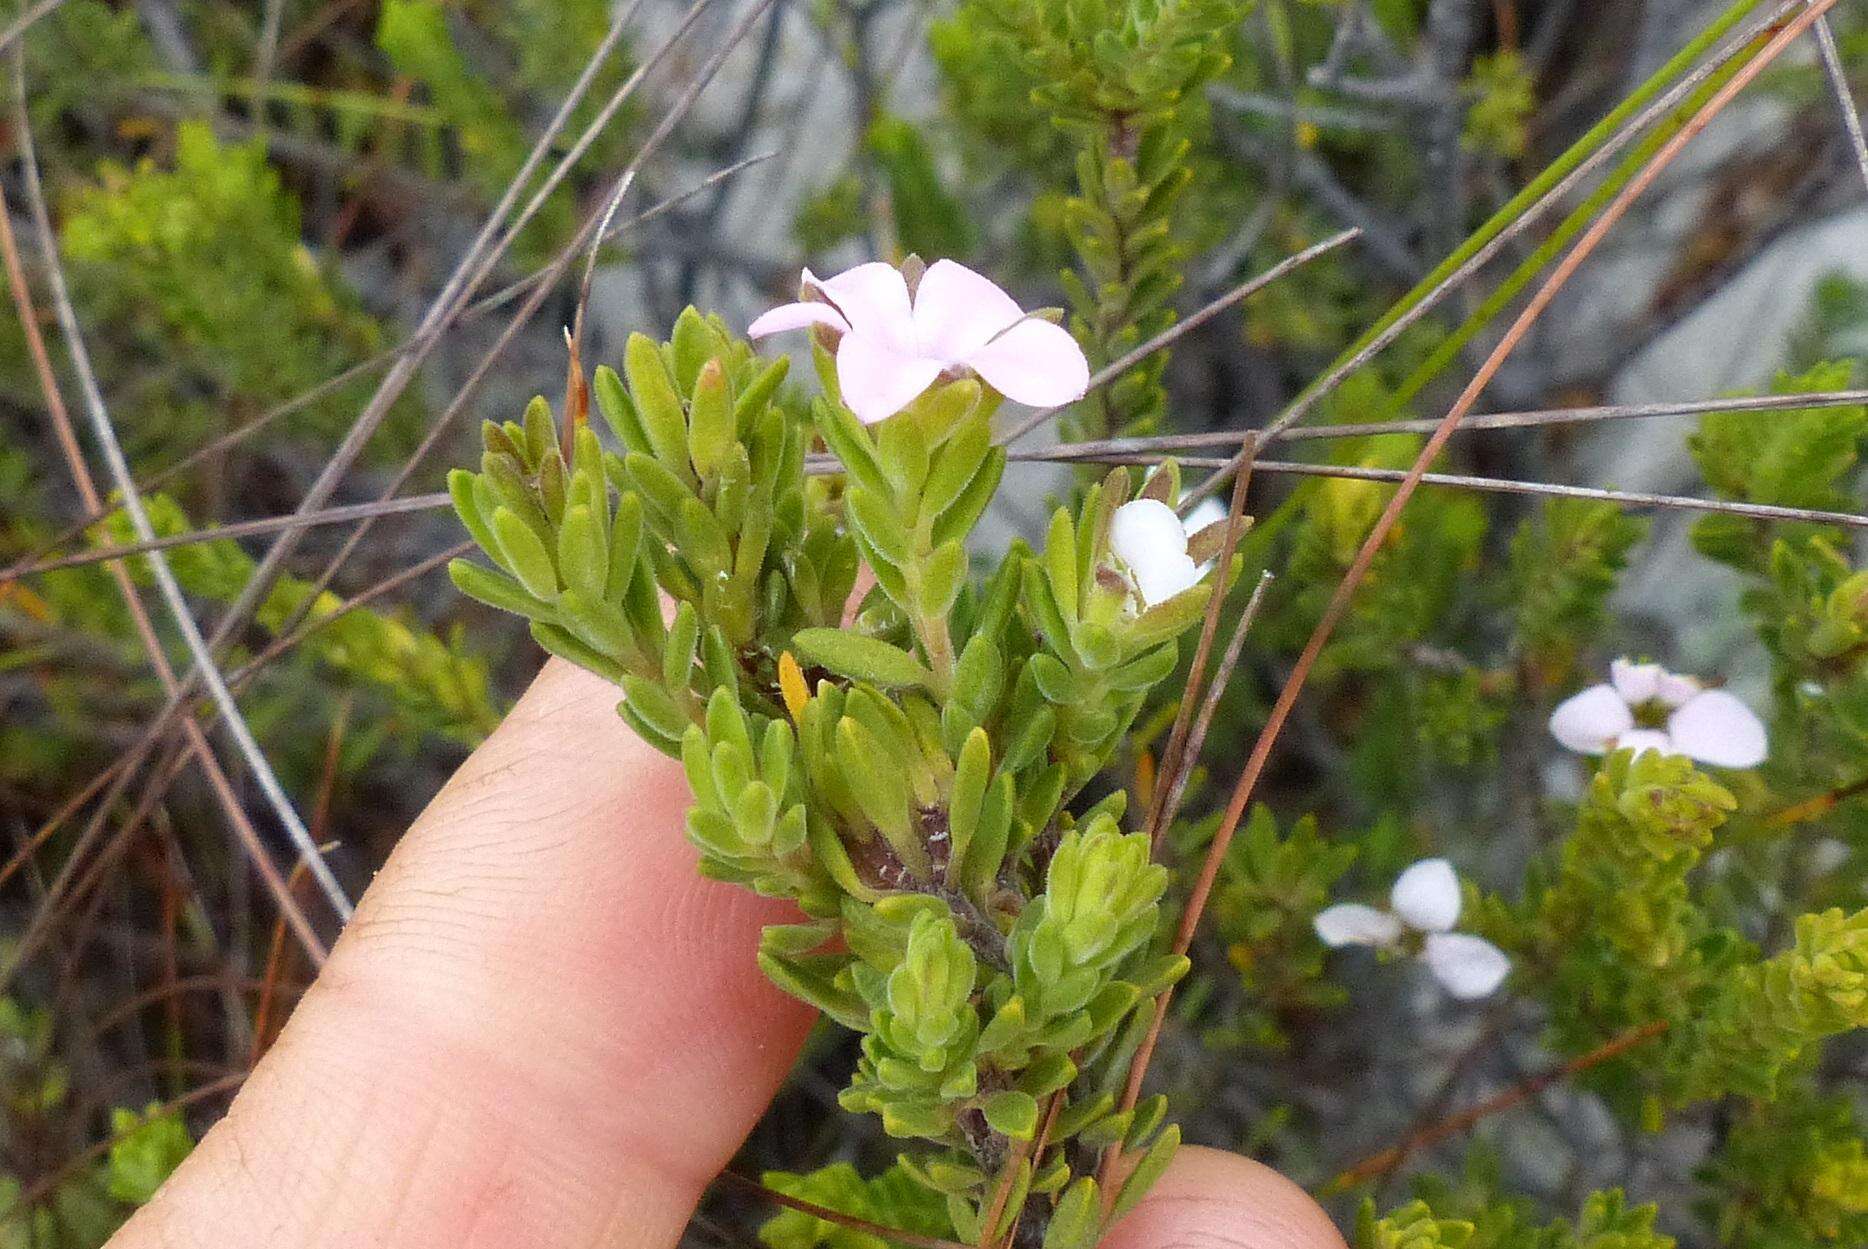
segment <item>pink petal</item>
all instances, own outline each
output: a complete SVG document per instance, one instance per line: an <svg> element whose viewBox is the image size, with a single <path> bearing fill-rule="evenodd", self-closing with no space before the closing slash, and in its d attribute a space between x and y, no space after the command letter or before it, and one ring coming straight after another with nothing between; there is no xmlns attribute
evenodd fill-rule
<svg viewBox="0 0 1868 1249"><path fill-rule="evenodd" d="M1344 903L1328 907L1313 918L1313 926L1320 940L1328 946L1363 945L1382 947L1394 944L1401 936L1401 923L1396 917L1384 911L1359 903Z"/></svg>
<svg viewBox="0 0 1868 1249"><path fill-rule="evenodd" d="M1765 727L1756 714L1738 698L1722 690L1708 690L1698 694L1675 711L1669 719L1668 728L1676 752L1713 766L1731 768L1749 768L1761 763L1767 755L1768 743Z"/></svg>
<svg viewBox="0 0 1868 1249"><path fill-rule="evenodd" d="M1465 933L1434 933L1427 938L1422 951L1424 961L1450 995L1461 1000L1470 1000L1489 995L1498 988L1510 971L1510 961L1507 955L1485 939Z"/></svg>
<svg viewBox="0 0 1868 1249"><path fill-rule="evenodd" d="M753 339L819 324L830 326L841 332L848 332L850 327L846 320L830 305L822 302L806 301L778 306L766 312L752 322L747 331L748 336Z"/></svg>
<svg viewBox="0 0 1868 1249"><path fill-rule="evenodd" d="M1411 927L1424 932L1446 932L1458 921L1462 900L1458 879L1447 859L1435 858L1420 861L1405 869L1396 880L1391 890L1391 904L1395 913Z"/></svg>
<svg viewBox="0 0 1868 1249"><path fill-rule="evenodd" d="M1676 743L1667 732L1649 729L1632 729L1621 734L1614 740L1613 749L1631 749L1637 756L1651 750L1666 755L1681 754Z"/></svg>
<svg viewBox="0 0 1868 1249"><path fill-rule="evenodd" d="M914 295L913 318L921 353L952 363L959 363L1020 320L1024 314L1014 299L996 284L973 270L945 258L928 267Z"/></svg>
<svg viewBox="0 0 1868 1249"><path fill-rule="evenodd" d="M868 262L828 279L818 280L816 284L844 316L853 330L878 339L902 353L914 353L914 331L909 296L905 280L896 268L881 262Z"/></svg>
<svg viewBox="0 0 1868 1249"><path fill-rule="evenodd" d="M1062 405L1080 399L1087 389L1090 368L1082 350L1066 330L1047 321L1026 318L966 357L964 362L1002 394L1020 404L1042 408Z"/></svg>
<svg viewBox="0 0 1868 1249"><path fill-rule="evenodd" d="M1660 665L1635 663L1624 658L1619 658L1611 662L1610 670L1611 684L1629 706L1638 706L1657 697L1660 680L1665 674Z"/></svg>
<svg viewBox="0 0 1868 1249"><path fill-rule="evenodd" d="M1602 684L1584 690L1559 704L1550 717L1549 726L1551 733L1564 747L1582 754L1603 754L1608 750L1611 742L1634 726L1633 716L1627 704L1612 685Z"/></svg>
<svg viewBox="0 0 1868 1249"><path fill-rule="evenodd" d="M838 381L844 403L865 424L874 424L895 414L919 396L943 371L940 362L904 354L886 341L857 328L846 334L839 344L836 357Z"/></svg>

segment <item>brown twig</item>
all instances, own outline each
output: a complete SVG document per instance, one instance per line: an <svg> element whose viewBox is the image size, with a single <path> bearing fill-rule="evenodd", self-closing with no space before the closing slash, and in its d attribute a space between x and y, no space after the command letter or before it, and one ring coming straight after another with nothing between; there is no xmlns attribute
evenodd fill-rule
<svg viewBox="0 0 1868 1249"><path fill-rule="evenodd" d="M1621 1055L1661 1035L1670 1027L1667 1020L1653 1020L1624 1032L1583 1055L1521 1081L1493 1097L1410 1134L1404 1141L1359 1161L1338 1174L1322 1188L1320 1195L1336 1194L1387 1175L1402 1164L1412 1153L1464 1132L1486 1118L1522 1104L1557 1083Z"/></svg>

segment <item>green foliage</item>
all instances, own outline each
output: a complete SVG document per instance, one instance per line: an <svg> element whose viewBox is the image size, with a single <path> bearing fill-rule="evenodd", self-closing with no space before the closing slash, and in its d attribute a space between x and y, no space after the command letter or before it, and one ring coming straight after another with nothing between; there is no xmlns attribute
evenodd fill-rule
<svg viewBox="0 0 1868 1249"><path fill-rule="evenodd" d="M1063 228L1080 260L1080 272L1065 274L1074 332L1085 345L1093 370L1111 363L1176 320L1170 301L1180 284L1187 250L1176 223L1177 206L1193 175L1188 158L1205 122L1201 91L1231 64L1226 37L1249 5L1241 0L1177 0L1137 7L1119 0L970 0L935 34L935 46L959 113L984 139L1031 153L1061 182L1063 167L1074 170L1074 194L1063 207ZM1087 399L1066 421L1068 433L1087 438L1149 433L1159 425L1166 397L1160 381L1167 357L1157 353ZM1052 137L1060 130L1070 137L1066 147Z"/></svg>
<svg viewBox="0 0 1868 1249"><path fill-rule="evenodd" d="M1507 595L1515 616L1515 647L1524 666L1540 675L1543 684L1555 688L1574 682L1580 640L1600 635L1608 622L1608 599L1627 564L1628 552L1646 535L1649 526L1643 519L1629 516L1613 504L1553 498L1522 524L1511 538Z"/></svg>
<svg viewBox="0 0 1868 1249"><path fill-rule="evenodd" d="M1331 843L1320 835L1315 817L1299 819L1283 836L1270 809L1256 805L1225 854L1209 910L1214 928L1225 945L1226 959L1237 973L1246 998L1212 1039L1282 1049L1290 1043L1282 1020L1308 1010L1340 1005L1347 999L1340 987L1326 978L1324 949L1315 939L1310 919L1330 901L1335 886L1357 858L1357 846ZM1182 856L1197 852L1199 839L1188 837Z"/></svg>
<svg viewBox="0 0 1868 1249"><path fill-rule="evenodd" d="M841 1104L877 1115L888 1135L925 1142L902 1166L942 1202L954 1230L975 1239L994 1190L1015 1181L1005 1226L1022 1219L1065 1249L1084 1247L1160 1173L1178 1140L1156 1101L1118 1111L1114 1098L1150 1001L1184 975L1188 961L1154 946L1166 876L1142 834L1122 832L1123 791L1077 813L1069 802L1106 767L1150 690L1174 671L1177 637L1200 619L1208 584L1143 609L1107 547L1111 515L1132 493L1123 469L1088 491L1078 511L1057 510L1041 555L1019 544L982 580L971 576L965 540L998 486L1006 454L992 445L989 394L971 379L937 385L892 419L865 428L840 402L828 356L818 356L826 392L805 417L779 389L786 363L763 364L719 322L688 311L664 345L633 335L622 375L600 368L593 391L623 450L606 451L586 424L564 436L542 398L517 422L484 427L481 471L456 470L449 483L460 517L496 567L457 560L451 572L463 592L528 617L541 645L619 684L622 716L646 739L683 760L696 800L686 824L707 873L798 902L806 921L767 929L758 958L772 980L862 1035L861 1057ZM1135 1170L1105 1209L1091 1179L1072 1170L1108 1144L1133 1152ZM842 479L805 476L802 452L813 428L842 463ZM860 561L875 576L852 621L843 622ZM1015 1149L1055 1113L1042 1155L1021 1161ZM1172 498L1178 476L1170 465L1143 490Z"/></svg>
<svg viewBox="0 0 1868 1249"><path fill-rule="evenodd" d="M1763 420L1742 412L1705 414L1689 444L1703 475L1720 497L1748 502L1827 510L1853 510L1855 503L1848 487L1864 436L1868 436L1868 407L1852 407L1784 410ZM1773 526L1745 517L1713 514L1694 524L1693 544L1706 555L1747 572L1762 573L1773 537L1808 532L1808 526ZM1841 389L1851 385L1852 363L1821 363L1800 375L1779 374L1771 392L1783 394Z"/></svg>
<svg viewBox="0 0 1868 1249"><path fill-rule="evenodd" d="M1356 1249L1674 1249L1674 1239L1655 1230L1656 1208L1651 1205L1630 1208L1620 1190L1605 1190L1588 1195L1575 1222L1560 1218L1539 1227L1524 1215L1517 1203L1503 1200L1461 1200L1451 1195L1436 1195L1428 1201L1415 1200L1377 1220L1372 1202L1365 1203L1358 1213ZM1459 1217L1446 1217L1447 1210L1456 1210Z"/></svg>
<svg viewBox="0 0 1868 1249"><path fill-rule="evenodd" d="M444 639L404 614L386 614L366 607L337 615L342 599L332 591L316 593L312 583L287 575L280 577L255 614L258 624L276 636L301 622L324 622L307 637L303 652L361 689L373 691L387 707L381 730L414 738L430 734L468 747L476 744L494 727L501 714L493 702L485 659L471 652L461 627ZM185 592L217 602L233 602L253 575L256 563L234 540L226 539L175 546L165 556ZM165 493L145 496L146 509L158 537L189 533L195 529L178 503ZM110 545L133 543L136 536L126 514L116 513L98 528L99 539ZM146 583L149 571L141 561L132 561L132 574Z"/></svg>
<svg viewBox="0 0 1868 1249"><path fill-rule="evenodd" d="M1521 53L1507 49L1495 54L1475 57L1463 89L1469 100L1462 142L1469 150L1513 160L1523 155L1528 145L1528 123L1536 107L1535 80Z"/></svg>
<svg viewBox="0 0 1868 1249"><path fill-rule="evenodd" d="M952 1231L943 1199L898 1165L867 1179L848 1163L836 1163L807 1174L768 1172L761 1179L773 1190L868 1222L926 1236L951 1237ZM889 1241L795 1210L784 1210L767 1221L759 1230L760 1241L771 1249L888 1249Z"/></svg>
<svg viewBox="0 0 1868 1249"><path fill-rule="evenodd" d="M1865 1150L1863 1126L1854 1107L1844 1098L1818 1098L1806 1092L1793 1092L1774 1102L1754 1102L1739 1114L1715 1158L1704 1169L1701 1177L1711 1192L1700 1208L1721 1243L1773 1249L1826 1245L1842 1246L1868 1242L1868 1154Z"/></svg>
<svg viewBox="0 0 1868 1249"><path fill-rule="evenodd" d="M131 168L105 163L96 182L73 190L60 237L83 307L142 353L218 397L227 410L250 414L303 393L382 347L381 331L337 276L324 271L300 241L299 211L257 143L224 144L206 124L188 123L178 129L172 169L148 159ZM365 394L362 383L339 389L312 408L309 423L318 433L343 428ZM198 403L166 413L183 427L172 431L146 419L130 427L132 452L163 431L198 439L212 406ZM187 383L168 389L187 394Z"/></svg>
<svg viewBox="0 0 1868 1249"><path fill-rule="evenodd" d="M898 117L882 117L871 126L867 143L886 180L897 245L905 253L936 257L965 255L974 247L976 231L968 211L943 184L929 143L913 125Z"/></svg>
<svg viewBox="0 0 1868 1249"><path fill-rule="evenodd" d="M147 1201L192 1149L193 1141L178 1113L153 1104L141 1113L121 1107L111 1109L109 1145L100 1158L59 1171L54 1185L0 1171L0 1249L35 1249L39 1246L57 1246L61 1249L96 1249L106 1242L132 1210ZM65 1112L71 1099L71 1074L52 1056L53 1020L48 1011L24 1007L13 997L0 997L0 1088L5 1090L4 1116L0 1116L0 1137L10 1156L26 1156L35 1141L43 1143L54 1115Z"/></svg>

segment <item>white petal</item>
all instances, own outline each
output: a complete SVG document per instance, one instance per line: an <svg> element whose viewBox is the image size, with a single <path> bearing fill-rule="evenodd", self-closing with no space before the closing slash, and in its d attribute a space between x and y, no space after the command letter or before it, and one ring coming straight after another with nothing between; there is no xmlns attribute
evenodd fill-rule
<svg viewBox="0 0 1868 1249"><path fill-rule="evenodd" d="M878 339L902 354L915 354L914 333L909 296L905 280L896 268L881 262L869 262L815 283L844 316L854 330Z"/></svg>
<svg viewBox="0 0 1868 1249"><path fill-rule="evenodd" d="M1442 932L1450 930L1457 921L1462 901L1458 879L1450 864L1442 857L1417 861L1398 876L1391 890L1391 907L1410 926L1423 932Z"/></svg>
<svg viewBox="0 0 1868 1249"><path fill-rule="evenodd" d="M1465 933L1435 933L1427 936L1422 953L1423 959L1448 993L1458 999L1469 1000L1487 996L1498 988L1510 971L1510 960L1504 952L1485 939Z"/></svg>
<svg viewBox="0 0 1868 1249"><path fill-rule="evenodd" d="M1118 507L1111 518L1109 541L1111 552L1125 563L1134 566L1177 554L1184 555L1187 549L1187 533L1175 511L1160 500L1143 498L1131 501Z"/></svg>
<svg viewBox="0 0 1868 1249"><path fill-rule="evenodd" d="M1566 748L1584 754L1605 754L1614 738L1634 727L1634 720L1628 705L1612 685L1602 684L1585 689L1556 706L1548 724L1552 735Z"/></svg>
<svg viewBox="0 0 1868 1249"><path fill-rule="evenodd" d="M989 279L952 260L942 259L927 268L914 294L913 317L920 353L951 363L960 362L1020 320L1025 315L1013 298Z"/></svg>
<svg viewBox="0 0 1868 1249"><path fill-rule="evenodd" d="M1341 903L1326 908L1313 918L1313 926L1319 938L1328 946L1365 945L1382 947L1392 945L1400 938L1402 930L1400 920L1387 912L1360 903Z"/></svg>
<svg viewBox="0 0 1868 1249"><path fill-rule="evenodd" d="M750 324L747 331L748 337L756 339L773 334L820 324L830 326L842 332L848 332L850 327L845 319L828 303L805 301L778 306L761 315Z"/></svg>
<svg viewBox="0 0 1868 1249"><path fill-rule="evenodd" d="M1702 692L1705 687L1697 678L1663 672L1658 682L1656 696L1661 703L1670 708L1679 708Z"/></svg>
<svg viewBox="0 0 1868 1249"><path fill-rule="evenodd" d="M1657 751L1665 755L1681 754L1670 734L1661 730L1645 729L1632 729L1618 736L1613 744L1612 749L1631 749L1638 755L1650 750Z"/></svg>
<svg viewBox="0 0 1868 1249"><path fill-rule="evenodd" d="M1713 766L1732 768L1749 768L1761 763L1767 755L1768 744L1765 726L1751 709L1736 697L1722 690L1709 690L1701 692L1672 713L1667 726L1676 752Z"/></svg>
<svg viewBox="0 0 1868 1249"><path fill-rule="evenodd" d="M1638 706L1657 697L1660 680L1666 674L1658 664L1647 664L1635 663L1625 658L1619 658L1611 662L1610 669L1611 683L1626 703L1632 706Z"/></svg>
<svg viewBox="0 0 1868 1249"><path fill-rule="evenodd" d="M1228 515L1228 507L1214 496L1208 495L1202 499L1186 517L1183 526L1188 534L1197 533L1211 525L1225 520Z"/></svg>
<svg viewBox="0 0 1868 1249"><path fill-rule="evenodd" d="M1041 408L1071 403L1085 395L1089 378L1089 365L1081 348L1066 330L1047 321L1027 317L965 357L964 362L1001 394L1023 405Z"/></svg>
<svg viewBox="0 0 1868 1249"><path fill-rule="evenodd" d="M887 342L856 328L842 338L837 351L837 375L844 404L865 424L874 424L895 414L926 390L942 370L938 361L917 358L900 352Z"/></svg>
<svg viewBox="0 0 1868 1249"><path fill-rule="evenodd" d="M1152 607L1198 584L1203 576L1203 569L1182 553L1131 566L1130 571L1145 607Z"/></svg>

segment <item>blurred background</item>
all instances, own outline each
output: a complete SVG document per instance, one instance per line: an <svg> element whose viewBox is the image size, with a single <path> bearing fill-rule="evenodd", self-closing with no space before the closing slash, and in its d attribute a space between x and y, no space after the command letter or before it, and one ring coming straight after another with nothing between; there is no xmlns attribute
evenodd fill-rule
<svg viewBox="0 0 1868 1249"><path fill-rule="evenodd" d="M96 1245L214 1118L288 1014L310 968L254 857L261 847L321 941L339 926L263 790L266 778L205 703L197 708L225 787L196 761L148 648L185 673L190 659L143 560L127 563L154 635L144 634L109 570L45 564L138 536L122 515L100 520L65 455L75 437L101 497L113 491L58 310L64 288L106 411L157 532L171 534L431 492L477 449L478 425L566 391L566 337L591 255L583 365L616 361L631 330L661 336L689 303L736 327L795 292L799 273L906 254L960 257L1036 306L1067 306L1097 365L1294 252L1352 226L1361 237L1206 323L1065 425L1062 437L1241 429L1263 424L1480 225L1720 17L1767 6L1667 0L1135 0L1142 24L1177 15L1189 32L1170 86L1129 84L1169 148L1173 203L1126 216L1087 190L1080 161L1126 138L1048 122L986 32L1016 26L1018 0L205 0L10 0L0 8L0 175L11 238L0 353L0 992L0 1245ZM1486 412L1701 400L1738 390L1846 388L1868 343L1868 195L1832 81L1811 44L1776 64L1670 167L1536 327L1480 404ZM457 597L440 567L464 538L450 513L430 507L303 528L251 594L277 530L172 547L173 576L227 674L258 750L353 896L437 786L499 718L541 660L520 624ZM1253 1152L1314 1186L1427 1117L1537 1069L1537 1032L1510 1009L1454 1011L1415 981L1363 965L1255 982L1251 933L1302 934L1302 883L1269 930L1250 873L1210 939L1155 1071L1194 1140ZM1536 700L1501 697L1461 656L1488 636L1483 584L1533 504L1515 496L1441 495L1420 524L1471 530L1469 560L1422 575L1371 646L1411 656L1412 676L1346 657L1298 717L1264 797L1280 820L1311 812L1362 837L1367 878L1450 843L1480 879L1514 880L1541 837L1525 777L1574 794L1581 774L1548 759ZM1592 1094L1558 1086L1428 1161L1446 1185L1518 1191L1546 1210L1606 1182L1667 1202L1687 1243L1754 1243L1693 1221L1694 1202L1721 1184L1712 1112L1658 1134L1632 1133ZM1757 695L1767 667L1737 608L1739 576L1693 554L1685 519L1668 513L1622 540L1611 638ZM1372 370L1329 400L1325 421L1438 416L1497 335L1486 300L1596 184L1591 180L1505 247ZM1681 420L1655 418L1477 435L1458 444L1450 472L1665 493L1706 493ZM746 1172L892 1157L879 1131L836 1110L849 1039L827 1030L746 1151ZM1207 748L1219 786L1196 785L1182 842L1193 848L1315 613L1301 561L1279 583L1290 625L1260 630ZM1032 535L1082 471L1040 460L1014 465L985 541ZM510 186L527 218L438 333L432 313ZM1102 297L1086 214L1106 208L1117 250L1166 275L1124 271L1121 307ZM1868 20L1843 3L1831 27L1845 80L1868 79ZM740 1243L759 1213L723 1197L690 1234L696 1245ZM1845 1042L1825 1087L1859 1099L1864 1046ZM1585 680L1609 651L1552 660L1546 688ZM1411 744L1374 759L1358 747L1387 716ZM1264 479L1250 509L1264 516L1293 486ZM599 250L588 235L633 167ZM1325 532L1297 554L1331 568ZM1054 423L1017 445L1036 451L1061 437Z"/></svg>

